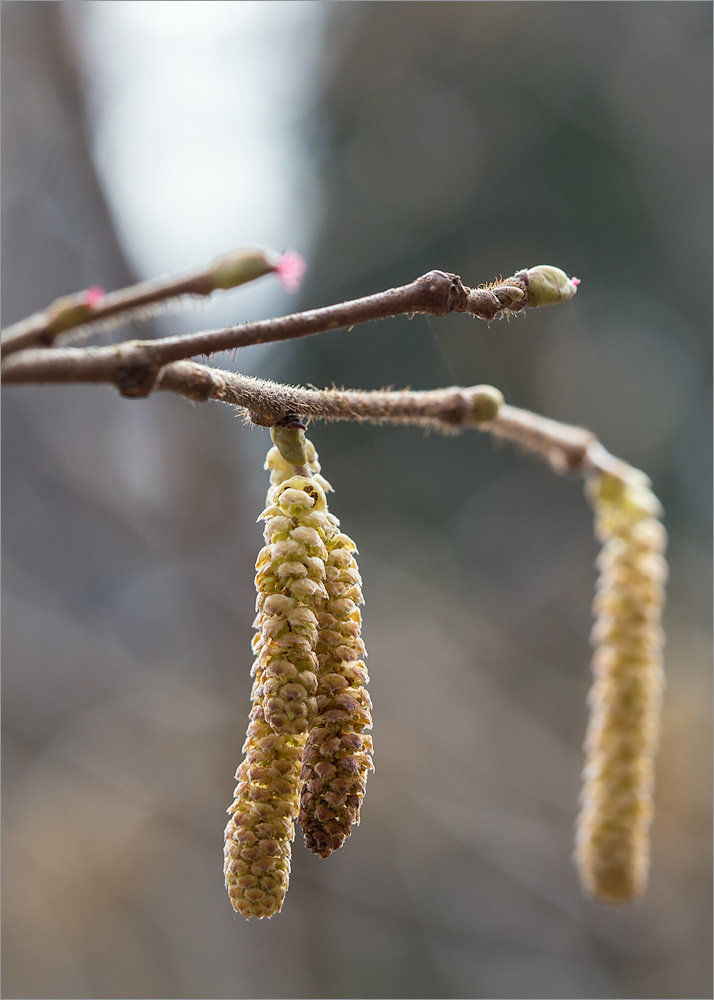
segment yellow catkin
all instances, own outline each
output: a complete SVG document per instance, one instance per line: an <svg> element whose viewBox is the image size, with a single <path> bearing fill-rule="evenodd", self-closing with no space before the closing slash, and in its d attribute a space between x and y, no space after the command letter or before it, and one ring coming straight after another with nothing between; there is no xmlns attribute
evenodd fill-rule
<svg viewBox="0 0 714 1000"><path fill-rule="evenodd" d="M348 536L337 531L327 542L326 586L329 598L323 611L318 613L318 668L317 713L311 724L303 757L301 797L299 819L308 849L322 857L327 857L344 843L353 825L357 825L368 773L372 768L372 740L363 730L371 728L371 702L365 687L368 681L368 674L362 658L366 653L360 636L361 618L358 605L362 603L361 582L354 554L356 547Z"/></svg>
<svg viewBox="0 0 714 1000"><path fill-rule="evenodd" d="M254 642L257 664L256 671L262 678L265 720L275 732L293 735L305 732L316 707L317 629L316 611L321 608L327 596L324 582L327 553L324 527L316 526L316 517L328 524L324 489L310 478L292 477L270 491L271 503L261 516L266 519L265 539L267 544L258 555L256 583L259 594L257 628L261 629Z"/></svg>
<svg viewBox="0 0 714 1000"><path fill-rule="evenodd" d="M247 917L268 917L280 911L288 886L294 821L298 813L300 769L308 722L316 707L317 629L316 610L321 610L328 596L324 584L327 550L323 539L326 532L335 533L327 513L323 488L308 477L292 477L272 486L268 496L269 505L263 513L266 544L257 559L257 634L253 643L256 658L251 672L254 677L250 723L244 749L245 757L236 774L238 781L225 835L225 882L233 908Z"/></svg>
<svg viewBox="0 0 714 1000"><path fill-rule="evenodd" d="M246 755L236 774L238 784L235 790L235 799L229 810L231 817L225 830L224 871L226 886L233 908L247 918L269 917L280 911L289 884L291 845L294 836L294 822L298 809L298 780L305 736L289 737L275 734L265 721L261 695L254 695L254 703L244 751Z"/></svg>
<svg viewBox="0 0 714 1000"><path fill-rule="evenodd" d="M313 444L305 440L308 477L294 475L294 469L275 446L269 451L266 463L271 482L265 512L265 544L256 561L256 609L251 719L225 836L225 881L233 908L247 917L269 917L280 911L288 887L295 819L299 813L309 848L325 857L342 844L358 818L368 772L371 768L372 741L363 731L371 726L371 703L365 688L368 679L360 634L362 597L353 541L339 531L339 522L328 510L324 493L332 488L322 476Z"/></svg>
<svg viewBox="0 0 714 1000"><path fill-rule="evenodd" d="M653 760L657 749L663 677L662 650L664 639L660 624L667 570L664 554L667 537L659 518L660 506L645 482L625 483L607 474L591 477L585 490L595 512L595 533L603 545L597 564L600 571L594 607L596 619L592 639L595 650L592 664L594 680L589 698L590 718L585 746L586 760L576 836L576 860L584 889L598 902L619 905L638 897L646 888L649 863L649 831L653 814Z"/></svg>

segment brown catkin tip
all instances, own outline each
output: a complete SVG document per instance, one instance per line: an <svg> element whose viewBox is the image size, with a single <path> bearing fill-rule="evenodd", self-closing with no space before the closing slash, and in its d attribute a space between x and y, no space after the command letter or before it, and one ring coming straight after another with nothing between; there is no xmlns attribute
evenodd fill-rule
<svg viewBox="0 0 714 1000"><path fill-rule="evenodd" d="M275 734L265 721L260 686L257 680L253 691L254 703L244 751L246 755L236 774L238 780L234 801L229 809L231 817L225 829L224 862L225 883L233 909L247 918L270 917L280 911L288 886L290 870L291 843L294 838L294 821L298 811L299 773L305 736L289 737Z"/></svg>
<svg viewBox="0 0 714 1000"><path fill-rule="evenodd" d="M576 860L584 889L600 903L621 905L641 895L646 888L649 862L649 831L653 814L653 760L657 749L663 677L662 650L664 639L660 624L667 570L664 555L667 537L659 518L659 504L647 485L627 483L608 475L596 475L589 480L585 491L594 509L596 534L603 546L598 562L600 572L594 605L596 619L592 639L595 650L592 664L594 680L589 699L590 717L585 746L586 755L580 811L576 833Z"/></svg>
<svg viewBox="0 0 714 1000"><path fill-rule="evenodd" d="M361 580L354 555L355 546L351 539L336 530L327 541L326 585L328 597L324 610L318 614L319 631L317 644L318 666L317 711L309 730L303 757L299 819L308 849L324 858L343 845L353 826L358 824L368 773L372 768L372 739L363 732L372 726L370 698L366 690L368 675L363 660L365 650L360 635L361 618L358 605L362 603Z"/></svg>

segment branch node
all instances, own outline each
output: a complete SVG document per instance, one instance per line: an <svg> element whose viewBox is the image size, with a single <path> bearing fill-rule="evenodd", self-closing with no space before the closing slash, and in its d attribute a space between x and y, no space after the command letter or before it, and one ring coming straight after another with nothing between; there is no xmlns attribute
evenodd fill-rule
<svg viewBox="0 0 714 1000"><path fill-rule="evenodd" d="M159 373L162 365L151 357L144 345L139 341L121 345L120 358L117 368L116 384L122 397L137 399L147 397L156 386Z"/></svg>
<svg viewBox="0 0 714 1000"><path fill-rule="evenodd" d="M474 316L489 321L495 318L501 310L503 306L499 299L490 289L484 287L469 290L466 301L461 311L467 311L473 313Z"/></svg>
<svg viewBox="0 0 714 1000"><path fill-rule="evenodd" d="M445 316L454 311L462 311L467 299L467 290L458 275L440 270L432 270L418 278L415 283L423 292L425 309L416 311L423 311L435 316Z"/></svg>
<svg viewBox="0 0 714 1000"><path fill-rule="evenodd" d="M264 411L253 410L249 408L246 408L247 415L250 422L253 426L273 428L274 424L274 418L268 413ZM225 401L229 402L229 403L234 401L226 398Z"/></svg>

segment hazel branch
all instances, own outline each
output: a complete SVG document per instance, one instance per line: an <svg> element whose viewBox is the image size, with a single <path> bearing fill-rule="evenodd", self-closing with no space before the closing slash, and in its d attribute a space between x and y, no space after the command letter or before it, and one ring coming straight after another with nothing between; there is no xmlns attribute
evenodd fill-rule
<svg viewBox="0 0 714 1000"><path fill-rule="evenodd" d="M562 423L504 403L502 394L492 386L453 387L427 391L307 389L288 386L218 369L186 360L166 365L151 377L151 389L172 392L195 401L217 400L242 409L254 425L274 427L290 415L326 421L349 421L416 425L451 434L473 426L497 438L507 440L524 451L545 459L557 472L603 473L633 484L647 484L647 476L609 453L590 430ZM85 359L101 349L93 348L25 351L4 362L5 383L104 382L118 386L125 395L137 395L146 376L141 350L134 366L126 345L117 345L111 358L103 352L99 363L88 364Z"/></svg>
<svg viewBox="0 0 714 1000"><path fill-rule="evenodd" d="M272 427L288 413L328 422L340 420L422 426L449 434L471 427L510 442L520 449L543 459L558 473L606 474L622 482L640 486L650 485L646 475L608 452L592 431L563 423L505 403L501 392L493 386L483 385L422 391L404 390L321 390L297 388L184 362L163 368L158 388L187 395L183 390L195 384L194 379L210 379L211 390L208 396L246 410L252 423ZM219 377L215 383L206 373ZM204 391L209 382L201 382Z"/></svg>
<svg viewBox="0 0 714 1000"><path fill-rule="evenodd" d="M241 347L288 340L354 326L362 322L420 313L442 316L454 311L467 312L486 321L533 307L565 301L575 294L580 279L570 279L560 269L540 264L501 281L471 289L456 275L434 269L408 284L358 299L273 319L151 341L126 342L134 354L142 348L148 366L156 370L163 364ZM59 332L114 315L131 315L132 310L179 295L206 295L218 287L230 287L241 282L233 280L231 285L217 284L216 272L224 282L235 272L252 268L251 278L280 268L280 264L270 267L255 260L237 266L223 257L207 272L197 272L180 280L164 279L110 294L92 305L85 301L89 293L58 300L47 311L9 328L3 336L3 356L39 344L51 344ZM92 357L97 372L104 360L114 358L116 348L94 348Z"/></svg>
<svg viewBox="0 0 714 1000"><path fill-rule="evenodd" d="M233 288L271 273L276 273L287 291L296 291L305 268L303 259L293 252L278 254L270 250L251 249L235 251L215 259L210 264L176 276L169 276L140 283L108 294L96 287L55 300L49 307L7 328L2 335L1 353L3 357L31 347L50 346L58 335L81 328L85 334L94 328L106 325L108 319L122 324L138 317L144 318L157 304L186 297L207 297L215 291Z"/></svg>

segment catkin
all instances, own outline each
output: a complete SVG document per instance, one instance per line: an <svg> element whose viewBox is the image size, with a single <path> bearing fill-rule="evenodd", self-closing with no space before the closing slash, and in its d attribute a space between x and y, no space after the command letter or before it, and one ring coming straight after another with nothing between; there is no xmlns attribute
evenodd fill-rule
<svg viewBox="0 0 714 1000"><path fill-rule="evenodd" d="M318 661L317 712L311 724L303 757L299 820L308 849L324 858L340 847L358 822L368 773L372 768L372 739L363 732L371 726L371 702L365 687L368 681L368 674L362 658L366 653L360 636L361 618L358 605L362 603L361 580L354 555L356 547L348 536L337 531L327 541L326 587L329 597L323 610L318 613L319 630L317 647Z"/></svg>
<svg viewBox="0 0 714 1000"><path fill-rule="evenodd" d="M328 599L317 613L318 624L317 711L311 723L303 755L299 821L304 833L306 847L325 858L342 845L359 819L368 773L372 768L373 739L364 732L371 727L371 701L365 687L369 678L363 658L366 654L360 634L361 620L359 605L363 603L361 580L354 555L356 547L353 541L340 531L337 519L326 511L326 519L319 524L328 551L325 583ZM276 489L293 471L276 446L267 453L266 466L270 471L272 488ZM327 491L332 488L320 475L320 465L313 443L305 439L307 463L314 479Z"/></svg>
<svg viewBox="0 0 714 1000"><path fill-rule="evenodd" d="M327 515L324 489L310 478L292 477L270 488L267 509L263 512L265 544L256 562L257 611L253 669L253 705L244 751L245 757L236 774L238 781L225 835L225 881L233 908L247 917L268 917L280 911L288 886L291 848L299 802L299 776L308 722L316 707L317 615L328 596L324 585L326 552L324 530L335 531Z"/></svg>
<svg viewBox="0 0 714 1000"><path fill-rule="evenodd" d="M360 635L362 594L353 541L339 531L339 522L328 510L324 492L332 489L322 475L313 443L303 440L306 476L299 476L277 447L270 448L266 462L271 484L263 514L265 544L256 561L256 608L251 719L225 836L225 881L233 908L247 917L269 917L280 911L288 887L295 820L299 814L308 847L324 857L343 843L358 818L368 772L371 768L372 740L363 731L372 726L363 645Z"/></svg>
<svg viewBox="0 0 714 1000"><path fill-rule="evenodd" d="M662 649L664 638L660 623L667 569L664 557L667 535L659 519L659 504L645 483L625 483L612 476L600 475L591 477L585 490L595 512L595 533L603 545L597 564L600 571L594 607L596 619L591 638L595 649L592 665L594 680L589 698L590 718L585 744L586 760L576 836L576 860L584 889L598 902L621 905L641 895L646 887L649 862L649 831L653 814L653 760L657 749L663 676Z"/></svg>

